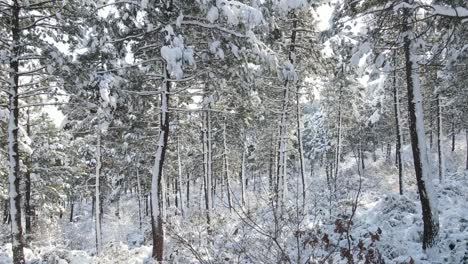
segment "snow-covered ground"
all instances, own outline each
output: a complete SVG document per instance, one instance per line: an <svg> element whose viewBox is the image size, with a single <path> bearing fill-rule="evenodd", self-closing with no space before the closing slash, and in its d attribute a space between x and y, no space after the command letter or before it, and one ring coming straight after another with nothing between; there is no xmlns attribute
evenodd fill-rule
<svg viewBox="0 0 468 264"><path fill-rule="evenodd" d="M309 181L310 202L307 206L309 213L305 216L297 217L295 208L300 208L294 201L295 196L294 179L290 181L290 202L283 212L285 219L274 221L266 190L253 192L253 184L249 185L246 206L230 212L220 199L215 199L218 208L212 215L212 238L208 241L204 213L200 208L198 196L192 197L192 208L183 219L173 208L168 208L167 230L166 259L171 263L199 263L203 261L215 263L271 263L278 258L278 252L283 251L291 263L303 262L307 260L320 262L331 258L336 263L348 263L340 251L331 249L334 243L342 247L347 247L346 233L337 231L336 216L350 214L350 208L345 201L354 201L358 188L358 178L353 157L347 157L342 165L342 178L339 183L342 202L329 204L324 174L320 169ZM468 171L464 171L465 145L460 141L455 152L447 151L447 176L442 183L434 179L439 203L440 231L437 251L439 258L430 258L422 251L421 244L422 222L420 205L416 190L414 175L411 166L411 155L409 146L405 147L404 196L398 195L398 183L393 159L386 161L382 153L378 152L375 163L370 152L367 159L358 206L350 231L350 242L355 256L359 256L360 248L358 241L362 239L365 249L376 249L387 263L444 263L468 263ZM28 239L28 247L25 251L27 263L85 264L90 263L151 263L151 246L149 218L145 216L143 227L139 229L138 208L134 194L128 193L122 199L120 217L115 216L116 204L107 204L103 221L103 240L104 248L99 257L95 256L94 224L91 217L91 209L89 200L76 208L75 222L69 223L67 217L59 220L41 220L35 237ZM11 243L0 246L0 263L11 263ZM361 251L363 258L360 263L365 263L369 251ZM267 183L266 179L260 179L255 188ZM340 211L333 214L334 218L329 215L330 211ZM235 196L234 200L237 205L239 197ZM312 237L319 237L314 243ZM377 230L382 231L376 238ZM434 152L432 159L437 160ZM434 176L438 170L434 167ZM193 195L199 195L196 189Z"/></svg>

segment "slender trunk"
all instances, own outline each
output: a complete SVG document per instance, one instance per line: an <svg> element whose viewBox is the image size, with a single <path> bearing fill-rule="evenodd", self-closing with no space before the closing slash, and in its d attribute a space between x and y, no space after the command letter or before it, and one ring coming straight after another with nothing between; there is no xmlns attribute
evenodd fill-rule
<svg viewBox="0 0 468 264"><path fill-rule="evenodd" d="M432 99L430 103L429 120L429 141L430 151L432 151L433 147L433 134L434 128L433 130L434 124L432 110L434 108L433 106L433 102Z"/></svg>
<svg viewBox="0 0 468 264"><path fill-rule="evenodd" d="M441 98L439 93L437 96L437 121L438 141L438 151L439 171L438 169L439 175L439 181L442 182L445 177L445 161L443 149L442 144L443 137L442 120L442 111Z"/></svg>
<svg viewBox="0 0 468 264"><path fill-rule="evenodd" d="M270 149L269 162L269 191L272 192L273 192L274 188L274 178L273 174L274 158L274 142L273 137L272 137Z"/></svg>
<svg viewBox="0 0 468 264"><path fill-rule="evenodd" d="M152 172L151 193L151 208L153 248L152 257L157 261L163 261L164 247L164 237L163 218L162 216L163 212L162 204L164 200L159 198L162 196L161 186L163 187L162 181L163 175L163 168L168 141L169 131L169 101L170 87L169 74L167 70L165 70L165 78L163 81L161 88L161 100L160 123L158 141L154 165Z"/></svg>
<svg viewBox="0 0 468 264"><path fill-rule="evenodd" d="M365 169L365 152L361 146L361 161L362 165L361 163L363 169Z"/></svg>
<svg viewBox="0 0 468 264"><path fill-rule="evenodd" d="M211 198L212 198L211 188L212 184L211 183L211 179L209 161L209 139L208 130L209 130L208 126L209 120L208 116L209 108L208 98L205 95L203 104L205 109L203 116L203 132L202 130L203 136L203 154L204 176L204 184L205 200L205 204L207 227L208 234L211 234L211 214L212 202Z"/></svg>
<svg viewBox="0 0 468 264"><path fill-rule="evenodd" d="M226 125L224 122L223 127L223 174L226 184L226 191L228 202L229 210L232 211L231 189L230 185L229 170L228 154L226 134Z"/></svg>
<svg viewBox="0 0 468 264"><path fill-rule="evenodd" d="M451 130L452 146L451 151L454 152L455 150L456 137L455 128L455 121L454 114L452 114Z"/></svg>
<svg viewBox="0 0 468 264"><path fill-rule="evenodd" d="M32 232L32 227L31 200L31 171L32 169L31 164L31 160L32 158L30 154L26 154L25 162L24 162L26 167L25 180L25 201L24 205L25 209L25 230L27 234L31 234ZM30 114L29 107L26 112L27 114L26 132L28 137L32 136L31 135Z"/></svg>
<svg viewBox="0 0 468 264"><path fill-rule="evenodd" d="M302 140L302 124L301 120L300 101L300 87L298 84L297 88L296 99L296 113L297 129L298 151L299 155L300 167L300 171L302 186L302 206L303 210L304 210L306 202L306 189L304 161L304 154Z"/></svg>
<svg viewBox="0 0 468 264"><path fill-rule="evenodd" d="M141 203L141 182L139 174L139 160L137 160L136 170L137 182L137 190L138 208L139 225L139 229L141 232L142 228L142 220Z"/></svg>
<svg viewBox="0 0 468 264"><path fill-rule="evenodd" d="M419 69L416 52L416 42L409 33L413 30L410 22L403 24L403 31L405 35L404 40L406 79L408 94L409 125L412 145L414 165L418 188L422 209L424 227L423 236L423 249L431 248L435 245L439 230L439 223L437 207L437 198L434 194L427 150L424 128L424 121L422 99L420 87ZM404 8L405 19L411 19L411 14L409 8Z"/></svg>
<svg viewBox="0 0 468 264"><path fill-rule="evenodd" d="M399 193L401 195L403 195L403 170L401 150L402 146L401 132L400 115L400 106L399 91L397 85L396 71L397 65L397 53L395 49L393 56L394 58L393 82L393 92L394 106L395 118L396 152L396 162L398 169Z"/></svg>
<svg viewBox="0 0 468 264"><path fill-rule="evenodd" d="M178 183L176 187L177 190L176 195L180 196L179 197L180 208L182 216L184 216L184 206L182 196L182 189L183 191L182 184L182 163L181 159L180 148L179 137L177 137L177 149L178 167Z"/></svg>
<svg viewBox="0 0 468 264"><path fill-rule="evenodd" d="M20 177L20 168L18 142L18 121L19 117L18 98L19 76L19 63L18 59L20 55L20 30L19 19L21 7L17 0L14 0L11 9L11 24L12 44L11 49L10 72L9 103L8 143L9 143L8 151L9 155L9 189L11 224L13 263L17 264L21 264L25 263L24 254L24 244L23 231L21 221L21 206Z"/></svg>
<svg viewBox="0 0 468 264"><path fill-rule="evenodd" d="M186 191L186 198L187 202L186 207L188 211L190 207L190 174L191 173L187 172L187 176Z"/></svg>
<svg viewBox="0 0 468 264"><path fill-rule="evenodd" d="M245 206L245 196L246 188L245 184L246 180L245 173L246 175L246 151L244 147L242 155L241 174L240 173L241 188L241 205L244 206Z"/></svg>
<svg viewBox="0 0 468 264"><path fill-rule="evenodd" d="M92 218L94 218L95 214L95 195L94 197L93 195L91 204L92 206Z"/></svg>
<svg viewBox="0 0 468 264"><path fill-rule="evenodd" d="M211 197L210 198L210 202L211 208L214 208L214 197L215 199L214 190L213 178L212 167L212 138L211 117L211 103L212 97L210 96L208 104L207 119L207 151L208 151L207 155L208 159L207 158L208 179L208 185L210 192Z"/></svg>
<svg viewBox="0 0 468 264"><path fill-rule="evenodd" d="M341 107L342 99L342 85L340 84L339 96L338 103L338 130L337 141L336 150L335 163L335 167L334 181L335 183L338 178L340 161L341 153L341 139L342 116L342 111ZM344 69L343 72L344 74Z"/></svg>
<svg viewBox="0 0 468 264"><path fill-rule="evenodd" d="M69 222L73 222L74 214L74 203L73 198L70 198L70 215Z"/></svg>
<svg viewBox="0 0 468 264"><path fill-rule="evenodd" d="M146 195L145 193L145 215L148 216L149 216L149 200L151 199L150 196L151 195Z"/></svg>
<svg viewBox="0 0 468 264"><path fill-rule="evenodd" d="M100 207L101 209L100 202L101 202L100 195L100 181L101 159L101 132L99 127L97 133L96 157L95 183L95 203L96 201L95 210L96 210L95 215L95 221L96 243L96 255L99 255L101 251L102 240L101 227L101 212Z"/></svg>

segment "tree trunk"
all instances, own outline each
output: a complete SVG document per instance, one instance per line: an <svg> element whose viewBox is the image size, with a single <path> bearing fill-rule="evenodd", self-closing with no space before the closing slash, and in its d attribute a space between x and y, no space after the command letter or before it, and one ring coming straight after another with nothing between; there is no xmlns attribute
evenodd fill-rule
<svg viewBox="0 0 468 264"><path fill-rule="evenodd" d="M336 150L335 163L334 183L338 178L340 161L341 153L341 138L342 114L341 104L342 100L342 85L340 84L339 96L338 103L338 132ZM343 73L344 75L344 71L343 69Z"/></svg>
<svg viewBox="0 0 468 264"><path fill-rule="evenodd" d="M186 207L188 211L190 208L190 174L191 173L187 172L187 176L186 191L186 197L187 203Z"/></svg>
<svg viewBox="0 0 468 264"><path fill-rule="evenodd" d="M437 207L437 199L434 193L431 174L429 164L424 128L424 121L422 99L420 87L419 69L416 52L416 42L408 33L413 31L412 27L410 22L403 24L403 31L405 35L404 40L406 79L408 94L409 125L413 154L414 165L422 211L424 227L423 236L423 249L432 248L435 244L439 229L439 223ZM404 8L404 20L410 20L412 15L409 8Z"/></svg>
<svg viewBox="0 0 468 264"><path fill-rule="evenodd" d="M177 190L176 195L180 196L179 197L180 208L182 216L184 216L184 207L182 195L182 189L183 191L182 184L182 164L180 150L179 136L177 139L177 150L178 168L178 184L176 187Z"/></svg>
<svg viewBox="0 0 468 264"><path fill-rule="evenodd" d="M274 156L275 149L274 148L274 142L273 135L270 144L272 145L270 146L269 165L269 169L268 173L269 177L269 191L272 192L274 191L274 178L273 174L274 162L275 157Z"/></svg>
<svg viewBox="0 0 468 264"><path fill-rule="evenodd" d="M100 202L101 202L100 195L100 181L101 159L101 132L99 127L97 133L96 157L96 161L95 179L95 204L96 202L95 209L95 221L96 243L96 255L100 255L102 243L101 222L101 212L100 207L101 209Z"/></svg>
<svg viewBox="0 0 468 264"><path fill-rule="evenodd" d="M454 114L452 114L451 130L452 146L451 151L454 152L455 150L456 137L455 128L455 121Z"/></svg>
<svg viewBox="0 0 468 264"><path fill-rule="evenodd" d="M223 174L226 184L226 191L228 202L229 210L232 211L231 188L230 183L229 172L229 168L228 155L227 151L228 151L227 147L226 130L226 125L224 122L223 127L223 169L224 173Z"/></svg>
<svg viewBox="0 0 468 264"><path fill-rule="evenodd" d="M399 192L400 195L403 195L403 168L401 151L402 145L400 117L400 106L399 91L397 85L396 71L397 65L397 53L395 49L393 56L394 58L393 82L393 90L394 108L395 118L396 152L396 162L398 170Z"/></svg>
<svg viewBox="0 0 468 264"><path fill-rule="evenodd" d="M429 141L430 151L432 151L433 147L433 126L434 128L433 116L432 112L433 106L433 102L432 99L430 103L429 120Z"/></svg>
<svg viewBox="0 0 468 264"><path fill-rule="evenodd" d="M297 131L298 149L300 165L300 171L302 186L302 199L303 197L302 203L303 201L302 206L303 210L305 209L306 199L306 193L305 170L304 165L305 167L304 160L304 154L302 140L302 124L301 120L300 101L300 87L301 86L297 85L296 102L296 111Z"/></svg>
<svg viewBox="0 0 468 264"><path fill-rule="evenodd" d="M212 96L210 96L209 99L208 103L207 120L207 148L208 154L207 152L208 161L207 159L208 177L208 185L211 197L210 198L210 202L211 208L214 208L214 197L215 199L214 190L213 180L212 165L212 138L211 117L211 108Z"/></svg>
<svg viewBox="0 0 468 264"><path fill-rule="evenodd" d="M169 101L170 87L169 74L167 70L165 70L165 78L161 87L161 100L160 123L158 141L154 165L152 172L151 193L151 208L153 247L152 257L157 261L163 261L164 245L164 235L163 220L162 216L163 212L162 207L163 200L161 189L163 186L162 182L163 172L163 168L168 141L169 131Z"/></svg>
<svg viewBox="0 0 468 264"><path fill-rule="evenodd" d="M95 196L92 197L92 203L91 201L92 207L92 218L94 218L95 214Z"/></svg>
<svg viewBox="0 0 468 264"><path fill-rule="evenodd" d="M209 100L211 99L206 96L207 90L205 93L203 100L203 109L204 107L203 116L203 123L202 125L203 129L202 134L203 143L202 141L203 149L204 181L205 203L206 216L207 226L207 230L208 234L211 234L211 219L212 197L211 169L210 164L210 151L209 128L210 128L209 123L209 117L210 105Z"/></svg>
<svg viewBox="0 0 468 264"><path fill-rule="evenodd" d="M139 174L139 161L137 158L136 167L137 185L137 190L138 208L139 225L139 229L141 232L142 228L142 218L141 201L141 182Z"/></svg>
<svg viewBox="0 0 468 264"><path fill-rule="evenodd" d="M240 178L241 186L241 205L244 206L245 206L245 199L246 185L245 187L246 179L246 150L244 147L242 154L242 158Z"/></svg>
<svg viewBox="0 0 468 264"><path fill-rule="evenodd" d="M437 121L438 141L438 156L439 166L438 170L439 174L439 181L442 182L445 177L445 161L443 149L442 144L443 137L442 120L442 113L441 98L439 93L437 96Z"/></svg>
<svg viewBox="0 0 468 264"><path fill-rule="evenodd" d="M145 193L145 215L148 216L149 216L149 200L151 199L150 195L146 195Z"/></svg>
<svg viewBox="0 0 468 264"><path fill-rule="evenodd" d="M27 235L32 233L32 228L31 195L31 160L32 158L30 154L26 154L25 162L24 163L26 167L25 179L24 184L25 182L25 201L24 205L25 209L25 227ZM29 107L26 112L27 112L27 116L26 131L28 137L32 136L31 135L30 114Z"/></svg>
<svg viewBox="0 0 468 264"><path fill-rule="evenodd" d="M19 80L19 61L21 44L20 41L21 29L19 23L20 10L21 8L17 0L14 0L11 9L11 31L12 39L10 67L9 104L8 142L9 164L9 189L11 224L13 264L21 264L25 263L24 252L24 244L23 231L21 221L21 214L20 167L18 141L18 134L19 126L18 122L19 116L18 100Z"/></svg>
<svg viewBox="0 0 468 264"><path fill-rule="evenodd" d="M73 222L74 214L74 203L73 198L70 198L70 215L69 222Z"/></svg>

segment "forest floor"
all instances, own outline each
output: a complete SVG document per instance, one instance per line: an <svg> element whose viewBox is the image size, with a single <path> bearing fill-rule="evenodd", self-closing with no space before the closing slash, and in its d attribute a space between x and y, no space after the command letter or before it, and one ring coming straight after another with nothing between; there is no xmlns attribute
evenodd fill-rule
<svg viewBox="0 0 468 264"><path fill-rule="evenodd" d="M435 259L424 253L421 248L421 238L422 228L421 209L411 166L411 152L407 146L404 153L405 167L404 195L399 196L396 170L393 161L388 161L378 153L376 162L369 156L367 162L356 212L350 232L353 239L366 237L368 233L381 229L382 233L374 244L384 258L386 263L410 263L411 258L416 263L468 263L468 171L464 170L465 146L459 143L460 148L447 154L447 174L442 183L434 179L435 188L438 198L440 225L439 241L435 250L439 258ZM139 227L138 206L134 195L127 194L120 201L120 217L115 216L115 204L107 208L103 221L103 241L104 247L98 258L95 254L95 234L91 211L90 200L77 206L74 223L70 223L65 215L63 219L40 219L35 236L29 238L25 252L27 263L69 264L114 263L136 264L150 263L151 255L149 218L144 216L142 228ZM259 216L265 203L253 193L247 197L251 211L255 211L256 223L250 222L238 212L229 213L228 209L223 209L213 215L213 241L210 247L203 243L206 228L201 211L197 210L197 197L195 197L189 217L185 221L179 216L170 217L167 235L166 254L169 263L198 263L201 258L209 259L218 264L220 259L227 263L271 263L266 255L262 262L254 253L268 252L268 247L274 245L260 232L268 229L268 224L273 220L267 216L263 219ZM301 222L301 227L318 226L321 221L317 221L318 211L330 210L321 201L323 197L318 195L309 207L310 213L315 217L305 217ZM349 173L348 184L355 187L348 190L346 195L352 200L356 193L357 179L356 173L352 173L354 161L350 156L342 166L343 174ZM11 243L5 243L0 248L0 264L11 264ZM295 251L294 240L290 234L285 231L286 237L281 241L287 254L294 257ZM316 176L317 183L310 188L311 193L324 188L324 177ZM2 225L0 234L3 242L9 230L8 226ZM337 252L334 263L347 263L345 259L339 257ZM307 259L312 259L310 255L302 258L302 264ZM168 215L174 214L174 209L168 208ZM316 175L323 175L319 170Z"/></svg>

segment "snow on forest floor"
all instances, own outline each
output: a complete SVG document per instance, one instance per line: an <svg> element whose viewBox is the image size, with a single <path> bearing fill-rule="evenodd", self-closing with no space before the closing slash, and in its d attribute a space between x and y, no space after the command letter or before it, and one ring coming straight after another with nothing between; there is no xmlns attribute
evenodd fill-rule
<svg viewBox="0 0 468 264"><path fill-rule="evenodd" d="M351 231L352 237L360 238L380 228L382 233L374 245L384 257L387 263L409 263L411 258L416 263L468 263L468 172L461 169L457 165L464 164L464 149L459 149L456 153L447 155L447 167L449 172L443 182L434 181L438 196L440 225L440 240L436 249L440 259L429 259L421 248L421 237L422 229L421 208L417 194L415 181L407 153L402 157L406 159L404 196L398 195L398 187L395 169L391 161L367 159L365 174L362 180L362 191ZM78 207L74 223L69 223L67 217L58 221L42 220L37 228L39 233L28 243L29 247L25 251L27 263L48 264L84 264L99 263L103 264L120 263L138 264L151 263L151 251L148 220L146 216L141 232L139 229L137 204L133 195L128 194L122 198L120 218L115 217L115 205L108 207L103 220L103 240L104 248L99 257L95 256L95 236L89 201ZM213 215L214 234L212 248L201 245L206 227L195 198L192 207L192 211L188 220L183 220L178 216L170 218L172 233L178 233L181 237L168 234L168 241L166 245L166 255L170 263L199 263L191 250L202 251L200 255L210 257L214 260L224 259L226 263L256 263L253 258L249 258L246 249L261 251L271 246L265 237L248 228L244 231L245 221L236 213L229 214L227 209ZM247 196L252 211L257 210L258 222L254 224L267 231L270 218L261 219L263 202L256 196ZM11 264L11 243L6 243L0 247L0 264ZM304 226L317 226L317 220L307 216L300 225ZM342 169L344 174L351 174L354 169L353 162L344 163ZM357 174L348 178L350 186L356 186ZM310 191L316 191L323 188L323 184L314 184ZM246 257L235 259L239 252L245 252ZM1 232L6 233L9 229L3 225ZM292 243L290 239L284 239L283 244ZM324 181L323 177L319 176L316 181ZM311 212L316 212L317 208L309 208ZM334 263L346 263L345 259ZM351 199L356 192L350 192ZM296 254L290 249L290 255ZM194 245L186 246L193 241Z"/></svg>

